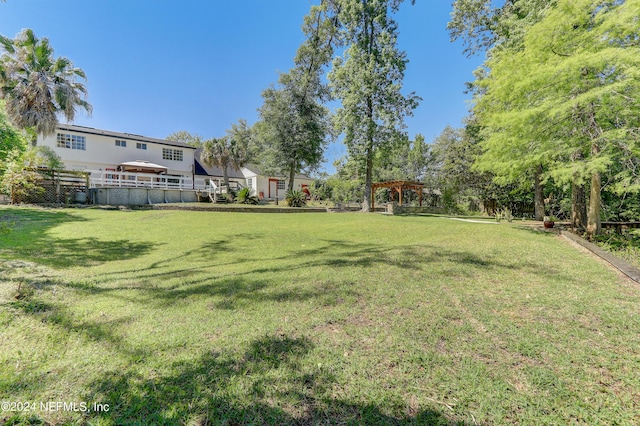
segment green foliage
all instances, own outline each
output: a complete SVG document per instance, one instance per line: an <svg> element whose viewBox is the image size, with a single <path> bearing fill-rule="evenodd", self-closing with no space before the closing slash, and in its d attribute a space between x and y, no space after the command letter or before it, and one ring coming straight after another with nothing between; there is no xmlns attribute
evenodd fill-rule
<svg viewBox="0 0 640 426"><path fill-rule="evenodd" d="M37 151L33 148L23 152L16 148L10 151L5 162L2 166L2 171L0 179L0 188L2 192L9 195L12 204L18 204L28 197L35 194L41 193L45 190L37 183L43 178L38 173L32 170L38 163Z"/></svg>
<svg viewBox="0 0 640 426"><path fill-rule="evenodd" d="M34 148L35 152L35 162L31 162L28 166L31 167L35 167L42 166L55 171L64 169L64 163L60 156L51 148L47 146L38 146Z"/></svg>
<svg viewBox="0 0 640 426"><path fill-rule="evenodd" d="M591 179L591 190L588 228L593 234L599 231L601 174L616 167L621 158L638 158L640 142L640 118L635 111L640 90L640 48L637 42L637 4L633 2L608 2L597 0L561 0L556 7L548 9L541 20L527 28L521 48L517 49L496 45L485 65L489 72L477 82L478 100L474 110L483 128L483 154L478 163L479 169L490 170L506 181L513 182L529 169L544 165L545 176L561 184L573 182L581 184ZM635 192L640 178L633 167L623 167L609 184L619 192Z"/></svg>
<svg viewBox="0 0 640 426"><path fill-rule="evenodd" d="M192 134L186 130L182 130L173 133L169 135L164 139L168 140L186 143L190 145L198 148L203 146L204 142L202 136L196 134Z"/></svg>
<svg viewBox="0 0 640 426"><path fill-rule="evenodd" d="M523 42L527 29L532 25L542 19L546 10L555 5L556 0L508 0L497 3L491 0L454 0L451 20L447 25L452 41L461 39L465 46L464 52L470 56L479 52L486 51L499 44L503 47L516 50Z"/></svg>
<svg viewBox="0 0 640 426"><path fill-rule="evenodd" d="M307 200L307 195L303 192L299 190L287 190L285 197L285 201L288 207L302 207L306 206Z"/></svg>
<svg viewBox="0 0 640 426"><path fill-rule="evenodd" d="M626 261L640 268L640 230L636 229L629 229L620 233L609 230L593 239L592 242L596 244L605 250L610 252L622 258Z"/></svg>
<svg viewBox="0 0 640 426"><path fill-rule="evenodd" d="M341 0L334 3L334 18L340 30L340 38L345 47L342 56L334 59L331 71L328 76L333 95L341 101L341 107L336 111L335 122L336 130L344 134L344 141L350 156L364 164L364 193L363 210L369 211L374 162L378 150L390 143L404 137L405 117L411 115L420 98L413 93L406 95L402 94L402 83L407 63L406 53L397 48L397 25L390 15L399 8L400 1L373 0L365 2L358 0Z"/></svg>
<svg viewBox="0 0 640 426"><path fill-rule="evenodd" d="M86 87L79 80L87 79L83 69L74 67L71 61L64 57L53 58L54 51L47 38L38 39L31 29L25 29L13 40L0 35L0 43L5 51L0 58L0 97L6 101L6 110L11 121L20 129L35 128L36 132L45 135L53 134L58 121L58 116L62 115L68 121L73 121L78 107L90 113L92 109L91 105L85 100L87 92Z"/></svg>
<svg viewBox="0 0 640 426"><path fill-rule="evenodd" d="M254 126L257 134L258 160L263 171L268 174L288 176L288 190L293 189L295 175L305 170L315 171L322 162L324 151L329 141L333 137L329 110L321 104L329 98L329 92L322 78L324 69L332 57L337 29L327 14L329 9L326 4L312 6L309 14L305 17L302 29L306 37L296 53L294 68L279 76L278 85L267 88L262 94L264 101L263 106L259 109L260 121Z"/></svg>
<svg viewBox="0 0 640 426"><path fill-rule="evenodd" d="M202 146L201 158L205 164L212 165L220 168L223 172L223 182L228 188L229 182L228 171L229 167L241 168L249 161L250 157L249 147L250 147L252 135L251 129L248 128L246 120L240 119L237 124L233 124L227 135L223 137L210 139L204 142Z"/></svg>
<svg viewBox="0 0 640 426"><path fill-rule="evenodd" d="M364 198L364 184L357 180L345 180L338 177L330 177L327 183L331 188L331 200L335 203L349 203L358 202Z"/></svg>
<svg viewBox="0 0 640 426"><path fill-rule="evenodd" d="M239 191L238 191L236 199L236 203L241 204L249 204L256 205L260 202L257 196L253 195L251 195L251 189L249 188L243 188Z"/></svg>
<svg viewBox="0 0 640 426"><path fill-rule="evenodd" d="M287 206L292 207L302 207L306 206L307 200L307 195L303 192L299 190L288 190L285 195L285 199Z"/></svg>
<svg viewBox="0 0 640 426"><path fill-rule="evenodd" d="M328 178L326 183L331 192L330 200L336 203L360 203L364 196L364 169L362 162L352 157L345 157L333 163L336 168L336 174Z"/></svg>
<svg viewBox="0 0 640 426"><path fill-rule="evenodd" d="M16 150L22 151L26 150L27 144L25 138L10 122L5 112L4 101L0 101L0 162L4 162L11 151Z"/></svg>
<svg viewBox="0 0 640 426"><path fill-rule="evenodd" d="M427 174L431 171L432 165L432 153L429 145L425 142L424 138L421 134L417 134L414 142L405 136L381 148L376 154L374 161L374 181L406 180L413 181L422 181L427 178Z"/></svg>
<svg viewBox="0 0 640 426"><path fill-rule="evenodd" d="M501 220L505 220L510 223L513 221L514 217L512 211L508 208L505 208L498 210L495 215L496 222L500 222Z"/></svg>
<svg viewBox="0 0 640 426"><path fill-rule="evenodd" d="M259 161L265 173L272 175L284 175L289 176L289 190L293 184L293 176L305 169L316 169L323 160L323 154L331 132L328 109L322 105L314 98L312 90L301 83L300 76L293 72L289 74L281 74L279 87L271 87L263 91L262 96L265 102L259 111L261 121L255 126L260 148Z"/></svg>
<svg viewBox="0 0 640 426"><path fill-rule="evenodd" d="M310 189L311 198L315 200L321 201L330 200L332 193L332 189L330 185L326 178L316 180L311 184Z"/></svg>

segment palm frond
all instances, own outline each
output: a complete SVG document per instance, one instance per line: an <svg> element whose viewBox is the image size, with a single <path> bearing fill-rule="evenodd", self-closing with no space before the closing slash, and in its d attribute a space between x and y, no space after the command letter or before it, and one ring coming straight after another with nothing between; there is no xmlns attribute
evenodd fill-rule
<svg viewBox="0 0 640 426"><path fill-rule="evenodd" d="M75 68L70 60L64 57L54 58L52 48L47 38L38 39L32 29L25 29L13 40L0 37L0 45L5 48L5 53L0 59L0 97L6 100L7 115L14 124L22 129L35 128L37 132L46 135L54 133L58 120L58 116L63 115L69 122L73 120L78 109L83 109L90 114L93 109L86 99L87 89L78 79L87 79L84 71L79 68Z"/></svg>

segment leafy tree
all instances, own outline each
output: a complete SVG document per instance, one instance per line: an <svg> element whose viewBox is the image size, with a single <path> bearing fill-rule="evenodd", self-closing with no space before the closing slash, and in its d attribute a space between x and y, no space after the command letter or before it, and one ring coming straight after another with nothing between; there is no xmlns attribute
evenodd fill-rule
<svg viewBox="0 0 640 426"><path fill-rule="evenodd" d="M447 25L452 41L461 40L465 46L464 52L469 56L484 51L488 51L498 44L503 48L517 50L521 48L527 29L541 20L546 10L555 5L556 0L505 0L501 6L497 6L494 0L455 0L452 4L453 8L450 21Z"/></svg>
<svg viewBox="0 0 640 426"><path fill-rule="evenodd" d="M259 110L261 121L256 127L260 143L260 163L266 173L274 175L288 175L288 190L292 191L295 175L304 170L316 170L323 160L323 154L332 132L329 117L329 111L320 103L329 97L328 89L322 81L322 72L332 56L336 30L328 16L326 5L312 6L310 13L305 18L302 29L307 37L298 50L295 59L295 67L288 72L280 75L278 86L271 86L262 93L264 104Z"/></svg>
<svg viewBox="0 0 640 426"><path fill-rule="evenodd" d="M5 100L7 113L13 124L22 129L34 127L37 133L45 135L53 134L58 121L58 116L62 115L68 121L73 121L78 107L90 113L92 109L91 105L85 100L87 92L86 87L78 79L86 80L86 75L82 69L74 67L69 59L63 57L53 58L54 51L47 38L39 39L31 29L25 29L13 40L0 35L0 44L5 51L0 58L0 97Z"/></svg>
<svg viewBox="0 0 640 426"><path fill-rule="evenodd" d="M520 52L523 47L525 34L530 27L541 20L546 10L556 4L556 0L505 0L501 7L491 0L456 0L453 4L453 9L448 27L452 40L462 39L465 45L465 53L470 55L486 50L490 59L494 48L501 51ZM478 166L480 170L491 170L499 186L515 184L524 189L531 182L534 192L535 218L541 221L545 213L543 199L543 183L542 175L545 165L545 158L533 157L512 152L511 159L500 164L494 163L489 165L481 162ZM483 89L480 83L487 75L487 62L475 72L477 82L466 84L476 98L483 96ZM476 116L471 118L482 128L483 122L477 119L478 109L474 110ZM528 135L521 136L526 139Z"/></svg>
<svg viewBox="0 0 640 426"><path fill-rule="evenodd" d="M640 51L637 30L638 3L629 1L581 0L560 0L555 8L549 10L541 21L528 28L521 51L495 48L486 64L490 72L479 84L482 94L476 109L481 121L487 128L483 144L485 165L507 164L507 157L545 159L546 175L558 182L590 183L587 233L592 236L600 232L601 198L601 176L622 157L637 157L639 149L637 102L640 91ZM633 169L623 168L613 184L618 192L638 191L638 177Z"/></svg>
<svg viewBox="0 0 640 426"><path fill-rule="evenodd" d="M167 140L186 143L192 146L197 147L201 147L203 144L202 136L196 134L192 134L185 130L180 130L182 131L175 132L167 136L166 139Z"/></svg>
<svg viewBox="0 0 640 426"><path fill-rule="evenodd" d="M328 178L326 183L330 194L330 199L335 203L343 203L360 202L364 196L364 176L365 172L363 162L348 155L340 159L336 160L333 164L336 169L336 173Z"/></svg>
<svg viewBox="0 0 640 426"><path fill-rule="evenodd" d="M430 147L425 141L423 136L418 134L413 142L408 137L404 137L392 144L389 144L378 151L374 163L374 180L381 181L400 180L421 181L426 177L426 173L431 161L431 154Z"/></svg>
<svg viewBox="0 0 640 426"><path fill-rule="evenodd" d="M458 211L461 194L466 193L479 194L487 189L488 178L472 169L478 150L476 141L469 137L465 129L446 126L433 142L431 164L426 184L431 187L441 191L444 207L451 211Z"/></svg>
<svg viewBox="0 0 640 426"><path fill-rule="evenodd" d="M252 151L253 147L254 132L248 125L246 119L239 119L237 123L232 123L231 128L227 132L227 136L230 140L230 143L235 147L233 163L236 168L242 167L251 160L251 159L256 153Z"/></svg>
<svg viewBox="0 0 640 426"><path fill-rule="evenodd" d="M402 137L405 128L404 119L417 106L419 98L413 93L406 96L401 93L402 83L407 62L406 54L397 48L397 24L391 17L391 13L397 11L401 1L375 0L334 0L330 3L336 23L340 30L340 39L345 47L343 56L335 59L328 77L333 94L343 104L337 111L335 119L336 129L344 134L344 140L350 156L362 159L365 166L363 211L369 211L371 202L371 188L376 150Z"/></svg>
<svg viewBox="0 0 640 426"><path fill-rule="evenodd" d="M10 195L11 204L18 204L31 195L40 193L45 190L39 185L42 175L34 170L39 166L44 166L52 173L63 168L63 163L59 156L50 148L41 146L43 147L30 147L24 151L19 148L12 149L8 154L0 169L0 187L3 192Z"/></svg>
<svg viewBox="0 0 640 426"><path fill-rule="evenodd" d="M263 92L264 104L259 110L261 121L257 127L257 131L261 146L260 162L265 172L274 175L284 174L289 176L288 185L290 191L293 187L293 181L296 174L305 169L310 170L316 169L322 163L324 150L328 142L327 138L331 130L328 110L296 83L295 77L289 74L282 74L280 81L280 88L270 87Z"/></svg>

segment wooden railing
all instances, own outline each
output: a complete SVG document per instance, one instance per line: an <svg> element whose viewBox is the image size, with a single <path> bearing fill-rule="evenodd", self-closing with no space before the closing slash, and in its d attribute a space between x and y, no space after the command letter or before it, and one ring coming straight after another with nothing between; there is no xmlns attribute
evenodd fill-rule
<svg viewBox="0 0 640 426"><path fill-rule="evenodd" d="M118 187L141 188L166 189L194 189L194 182L191 177L164 175L145 173L119 172L112 171L92 171L89 178L91 187Z"/></svg>

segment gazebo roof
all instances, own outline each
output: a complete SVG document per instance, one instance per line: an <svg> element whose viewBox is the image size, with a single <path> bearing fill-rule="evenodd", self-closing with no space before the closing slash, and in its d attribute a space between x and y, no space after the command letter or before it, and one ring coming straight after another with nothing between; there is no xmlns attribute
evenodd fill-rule
<svg viewBox="0 0 640 426"><path fill-rule="evenodd" d="M118 169L125 172L131 172L154 173L166 173L168 169L167 167L149 162L144 160L138 160L134 161L126 162L118 164Z"/></svg>
<svg viewBox="0 0 640 426"><path fill-rule="evenodd" d="M420 187L424 187L424 183L415 181L395 180L394 181L378 182L372 184L372 189L385 188L385 187L390 188L388 187L401 188L410 188L414 189Z"/></svg>

